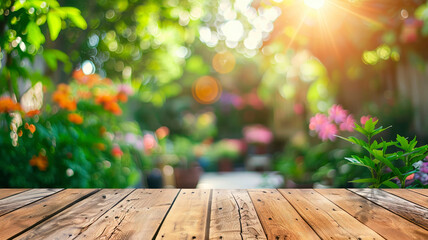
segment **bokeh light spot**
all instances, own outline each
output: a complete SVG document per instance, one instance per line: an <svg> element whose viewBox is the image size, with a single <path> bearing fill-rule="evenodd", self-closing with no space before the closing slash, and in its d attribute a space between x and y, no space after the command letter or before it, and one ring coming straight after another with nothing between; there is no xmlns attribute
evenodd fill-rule
<svg viewBox="0 0 428 240"><path fill-rule="evenodd" d="M315 9L319 9L324 6L325 0L304 0L305 5L306 5L311 8Z"/></svg>
<svg viewBox="0 0 428 240"><path fill-rule="evenodd" d="M94 73L95 71L95 66L93 62L89 60L87 60L83 62L82 66L82 70L85 75L89 75Z"/></svg>
<svg viewBox="0 0 428 240"><path fill-rule="evenodd" d="M223 74L231 72L234 69L236 61L234 56L233 55L233 54L228 51L225 52L217 53L214 57L212 61L212 65L215 70L216 71Z"/></svg>
<svg viewBox="0 0 428 240"><path fill-rule="evenodd" d="M222 88L218 80L210 76L204 76L198 79L197 79L195 83L193 84L192 91L193 96L196 101L202 104L211 104L215 102L220 98L222 90Z"/></svg>

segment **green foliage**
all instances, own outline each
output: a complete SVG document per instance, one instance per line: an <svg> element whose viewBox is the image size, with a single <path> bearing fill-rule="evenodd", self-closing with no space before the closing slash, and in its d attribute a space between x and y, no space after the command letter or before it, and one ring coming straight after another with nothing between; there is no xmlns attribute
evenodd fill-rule
<svg viewBox="0 0 428 240"><path fill-rule="evenodd" d="M417 162L423 160L428 154L428 145L416 147L417 144L416 137L410 141L405 137L398 135L394 141L374 140L377 135L389 128L380 127L376 128L378 121L371 118L363 125L355 124L355 130L366 137L364 140L353 137L340 137L347 141L360 146L367 151L367 155L361 156L354 155L346 158L351 164L368 168L371 174L371 178L360 179L352 181L358 183L368 183L372 188L389 187L398 187L398 185L391 180L398 178L401 188L406 187L406 178L410 175L418 171L413 165ZM394 146L397 149L391 151Z"/></svg>

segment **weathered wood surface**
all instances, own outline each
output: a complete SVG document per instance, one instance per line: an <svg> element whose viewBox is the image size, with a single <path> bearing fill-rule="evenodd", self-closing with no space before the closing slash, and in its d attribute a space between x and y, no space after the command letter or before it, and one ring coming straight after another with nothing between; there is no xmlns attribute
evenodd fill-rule
<svg viewBox="0 0 428 240"><path fill-rule="evenodd" d="M404 190L400 189L270 189L236 190L160 189L0 189L0 217L0 239L162 239L174 240L187 239L216 239L220 240L237 239L358 239L428 239L427 220L428 212L426 191L419 189Z"/></svg>
<svg viewBox="0 0 428 240"><path fill-rule="evenodd" d="M316 189L316 191L320 193L325 197L352 216L387 239L423 239L426 237L427 231L422 228L399 216L356 194L344 189Z"/></svg>
<svg viewBox="0 0 428 240"><path fill-rule="evenodd" d="M382 190L397 196L406 200L410 201L426 208L428 208L428 196L422 195L416 192L410 191L403 191L400 189L382 189Z"/></svg>
<svg viewBox="0 0 428 240"><path fill-rule="evenodd" d="M115 189L106 189L98 192L63 211L57 215L49 219L42 224L40 224L18 236L17 239L73 239L76 237L93 223L101 217L111 208L133 191L132 189L125 189L121 190Z"/></svg>
<svg viewBox="0 0 428 240"><path fill-rule="evenodd" d="M417 192L418 193L422 195L428 196L428 189L409 189L409 191Z"/></svg>
<svg viewBox="0 0 428 240"><path fill-rule="evenodd" d="M284 189L279 191L293 206L305 220L316 232L322 239L339 239L343 238L350 239L383 239L381 236L351 216L340 208L318 193L311 189Z"/></svg>
<svg viewBox="0 0 428 240"><path fill-rule="evenodd" d="M0 189L0 199L8 197L22 192L27 190L29 189L15 189L17 188L13 189L12 188L10 189Z"/></svg>
<svg viewBox="0 0 428 240"><path fill-rule="evenodd" d="M4 215L0 217L0 239L7 239L19 233L54 214L62 209L67 207L95 190L91 189L68 189L47 197L37 202L28 205L18 209L8 214Z"/></svg>
<svg viewBox="0 0 428 240"><path fill-rule="evenodd" d="M175 239L179 240L184 239L192 239L201 240L206 239L209 220L211 194L212 190L188 189L182 189L180 192L164 221L157 235L156 239Z"/></svg>
<svg viewBox="0 0 428 240"><path fill-rule="evenodd" d="M249 193L254 204L258 215L268 239L320 239L317 235L307 223L302 218L299 214L281 194L276 189L267 189L265 190L249 190Z"/></svg>
<svg viewBox="0 0 428 240"><path fill-rule="evenodd" d="M87 229L75 239L152 239L154 236L163 219L177 195L179 190L175 189L154 190L152 189L139 189L129 194L125 199L110 210L102 217L96 221Z"/></svg>
<svg viewBox="0 0 428 240"><path fill-rule="evenodd" d="M45 197L53 194L59 191L61 191L61 189L32 189L27 191L5 198L0 200L0 216L1 216L21 207L41 199Z"/></svg>
<svg viewBox="0 0 428 240"><path fill-rule="evenodd" d="M415 204L392 194L386 192L379 189L349 189L353 192L397 214L418 225L428 230L428 209L419 205Z"/></svg>
<svg viewBox="0 0 428 240"><path fill-rule="evenodd" d="M245 190L213 190L210 225L210 232L209 239L266 239L264 232L250 198L248 194Z"/></svg>

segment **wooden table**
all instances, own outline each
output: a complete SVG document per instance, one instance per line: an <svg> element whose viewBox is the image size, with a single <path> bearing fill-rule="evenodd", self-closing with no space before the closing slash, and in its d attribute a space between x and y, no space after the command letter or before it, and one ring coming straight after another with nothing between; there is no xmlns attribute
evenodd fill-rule
<svg viewBox="0 0 428 240"><path fill-rule="evenodd" d="M428 190L366 189L272 189L237 190L172 189L0 189L0 239L16 238L21 239L209 239L361 239L428 239Z"/></svg>

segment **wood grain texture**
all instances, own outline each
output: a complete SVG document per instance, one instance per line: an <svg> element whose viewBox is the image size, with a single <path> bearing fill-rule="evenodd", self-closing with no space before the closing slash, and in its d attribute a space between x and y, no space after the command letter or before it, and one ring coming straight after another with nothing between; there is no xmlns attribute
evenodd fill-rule
<svg viewBox="0 0 428 240"><path fill-rule="evenodd" d="M386 239L425 239L428 235L428 231L393 213L360 196L345 189L316 189L316 191L320 193L325 197L367 226L374 230ZM404 192L405 190L399 190Z"/></svg>
<svg viewBox="0 0 428 240"><path fill-rule="evenodd" d="M322 239L383 239L381 236L357 220L334 204L317 192L311 189L283 189L279 191L293 206L305 220L316 232Z"/></svg>
<svg viewBox="0 0 428 240"><path fill-rule="evenodd" d="M158 228L177 195L179 191L178 189L137 189L125 198L122 202L111 209L77 237L76 239L136 239L140 240L151 239L153 238Z"/></svg>
<svg viewBox="0 0 428 240"><path fill-rule="evenodd" d="M238 205L240 212L242 235L243 239L267 239L261 224L254 206L248 193L246 190L236 190L232 192L232 193Z"/></svg>
<svg viewBox="0 0 428 240"><path fill-rule="evenodd" d="M382 190L397 196L406 200L410 201L426 208L428 208L428 197L412 191L410 191L403 189L382 189Z"/></svg>
<svg viewBox="0 0 428 240"><path fill-rule="evenodd" d="M275 189L256 189L252 190L247 190L252 200L265 233L268 239L320 239L317 235L305 221L301 217L285 198Z"/></svg>
<svg viewBox="0 0 428 240"><path fill-rule="evenodd" d="M8 197L0 200L0 216L1 216L19 208L26 205L39 200L62 190L63 189L33 189L26 191L19 194Z"/></svg>
<svg viewBox="0 0 428 240"><path fill-rule="evenodd" d="M428 189L407 189L409 190L420 194L426 196L428 196Z"/></svg>
<svg viewBox="0 0 428 240"><path fill-rule="evenodd" d="M381 190L377 189L348 189L351 191L370 200L371 201L391 211L428 230L428 209L413 203L391 194Z"/></svg>
<svg viewBox="0 0 428 240"><path fill-rule="evenodd" d="M110 209L134 190L132 189L104 189L70 207L39 225L38 225L19 236L15 239L73 239L86 229L95 221L101 217Z"/></svg>
<svg viewBox="0 0 428 240"><path fill-rule="evenodd" d="M181 190L169 212L161 226L156 238L157 239L170 239L177 240L192 239L201 240L207 238L207 227L209 216L210 195L212 190L186 189Z"/></svg>
<svg viewBox="0 0 428 240"><path fill-rule="evenodd" d="M211 210L210 231L209 239L266 239L265 235L251 200L246 190L213 190Z"/></svg>
<svg viewBox="0 0 428 240"><path fill-rule="evenodd" d="M213 190L212 197L211 213L210 226L210 234L209 239L242 239L241 230L240 212L236 201L233 195L231 190Z"/></svg>
<svg viewBox="0 0 428 240"><path fill-rule="evenodd" d="M95 191L94 189L68 189L55 194L44 198L37 202L28 205L18 209L8 214L6 214L0 217L0 222L3 224L0 224L0 239L7 239L21 232L35 224L49 217L56 212L80 199L88 194Z"/></svg>
<svg viewBox="0 0 428 240"><path fill-rule="evenodd" d="M1 199L17 194L25 191L29 189L22 189L12 188L8 188L6 189L0 189L0 199Z"/></svg>

